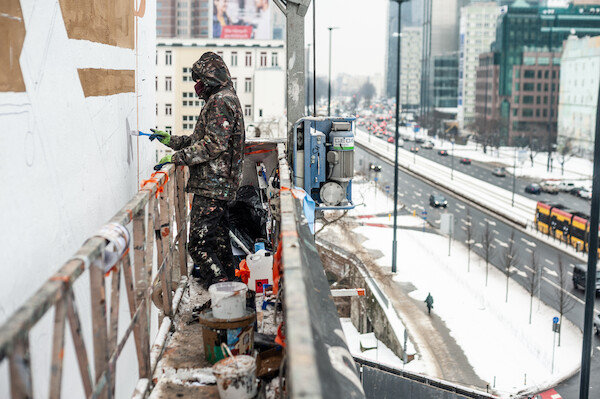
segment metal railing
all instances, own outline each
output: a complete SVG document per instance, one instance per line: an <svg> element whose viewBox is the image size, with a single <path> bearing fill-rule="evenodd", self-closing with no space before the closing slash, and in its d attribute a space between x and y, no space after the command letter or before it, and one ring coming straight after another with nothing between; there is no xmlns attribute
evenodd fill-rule
<svg viewBox="0 0 600 399"><path fill-rule="evenodd" d="M187 281L187 257L186 253L188 204L184 191L187 169L169 164L144 183L140 191L109 221L129 229L133 238L116 264L107 271L107 247L111 242L100 236L94 236L86 241L73 257L42 285L0 328L0 361L8 360L11 398L33 398L33 382L29 334L39 321L54 308L54 318L51 345L49 399L61 398L61 389L65 347L66 323L69 326L83 389L87 398L114 398L117 360L131 335L134 339L139 377L136 392L145 392L164 346L167 335ZM85 345L81 319L77 311L74 284L87 270L89 275L94 376L90 371L90 361ZM119 329L119 302L124 293L127 297L130 319L129 323ZM151 347L151 335L152 297L158 304L159 330ZM176 286L172 279L173 272L180 276ZM125 284L121 287L121 273ZM108 284L110 297L106 298Z"/></svg>

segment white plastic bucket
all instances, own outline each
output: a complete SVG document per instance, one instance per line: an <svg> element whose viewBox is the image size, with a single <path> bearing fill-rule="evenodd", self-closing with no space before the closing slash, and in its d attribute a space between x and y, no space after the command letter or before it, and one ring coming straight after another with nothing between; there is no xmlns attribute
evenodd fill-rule
<svg viewBox="0 0 600 399"><path fill-rule="evenodd" d="M249 399L254 397L257 393L256 374L256 362L253 357L245 355L239 355L237 356L229 357L221 360L213 366L213 373L216 378L220 399Z"/></svg>
<svg viewBox="0 0 600 399"><path fill-rule="evenodd" d="M264 293L263 286L267 284L273 285L273 255L268 251L264 250L260 250L253 254L246 256L246 261L250 274L248 282L248 288L257 293Z"/></svg>
<svg viewBox="0 0 600 399"><path fill-rule="evenodd" d="M245 315L247 286L243 283L237 282L223 282L214 284L209 287L209 291L211 298L211 307L213 312L213 316L218 319L234 319L242 317Z"/></svg>

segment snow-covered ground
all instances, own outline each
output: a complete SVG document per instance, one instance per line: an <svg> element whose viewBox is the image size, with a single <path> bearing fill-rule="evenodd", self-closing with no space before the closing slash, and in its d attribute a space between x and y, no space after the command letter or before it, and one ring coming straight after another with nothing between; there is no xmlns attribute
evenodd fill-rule
<svg viewBox="0 0 600 399"><path fill-rule="evenodd" d="M534 391L574 372L580 364L582 334L578 327L565 320L562 326L561 347L555 346L554 367L552 371L553 344L552 319L559 313L534 298L532 322L529 323L530 294L510 279L506 303L506 276L490 264L488 284L485 284L485 262L475 254L471 253L470 271L467 266L468 253L465 244L455 241L451 243L450 256L448 237L415 230L414 226L423 222L412 216L399 216L397 270L394 282L410 282L417 288L409 295L422 302L430 291L434 299L434 313L444 321L456 341L462 348L478 376L491 384L499 395L506 396L519 392L528 387ZM371 184L355 180L353 197L355 203L365 203L351 212L355 215L371 215L392 212L391 202L384 193ZM353 231L368 238L363 244L367 249L380 250L383 255L376 263L388 272L391 262L392 228L360 226ZM352 353L401 368L403 363L381 343L376 344L378 348L361 352L359 334L344 320L343 325ZM429 369L427 357L421 357L406 366L412 371L424 371ZM369 223L392 225L392 220L388 216L369 219ZM402 229L411 225L413 229ZM400 319L403 312L398 309Z"/></svg>

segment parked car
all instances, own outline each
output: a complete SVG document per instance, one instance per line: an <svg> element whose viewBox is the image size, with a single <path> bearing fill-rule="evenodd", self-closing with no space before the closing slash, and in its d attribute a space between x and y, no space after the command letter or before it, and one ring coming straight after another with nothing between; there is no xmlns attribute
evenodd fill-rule
<svg viewBox="0 0 600 399"><path fill-rule="evenodd" d="M419 151L419 147L415 146L411 146L410 149L411 152L416 153Z"/></svg>
<svg viewBox="0 0 600 399"><path fill-rule="evenodd" d="M545 181L540 184L541 188L542 191L551 194L556 195L560 191L558 185L558 184L549 181Z"/></svg>
<svg viewBox="0 0 600 399"><path fill-rule="evenodd" d="M447 206L447 202L446 198L442 195L438 194L431 194L429 198L429 205L435 208L440 207L446 208Z"/></svg>
<svg viewBox="0 0 600 399"><path fill-rule="evenodd" d="M434 143L430 141L426 141L426 142L422 144L422 148L427 149L433 149L434 147Z"/></svg>
<svg viewBox="0 0 600 399"><path fill-rule="evenodd" d="M578 187L574 182L562 181L558 184L558 186L559 190L563 192L568 192L574 188Z"/></svg>
<svg viewBox="0 0 600 399"><path fill-rule="evenodd" d="M471 159L469 158L461 158L460 161L461 164L470 165L471 163Z"/></svg>
<svg viewBox="0 0 600 399"><path fill-rule="evenodd" d="M600 314L596 314L593 319L593 331L595 335L600 335Z"/></svg>
<svg viewBox="0 0 600 399"><path fill-rule="evenodd" d="M535 194L537 195L541 194L542 190L540 185L536 183L531 183L526 186L524 190L527 193Z"/></svg>
<svg viewBox="0 0 600 399"><path fill-rule="evenodd" d="M501 168L495 168L492 172L492 174L498 177L506 177L506 169L503 167L499 167Z"/></svg>
<svg viewBox="0 0 600 399"><path fill-rule="evenodd" d="M592 198L592 193L589 189L585 188L583 189L582 189L577 192L577 196L584 199L591 200Z"/></svg>
<svg viewBox="0 0 600 399"><path fill-rule="evenodd" d="M448 152L445 150L439 150L438 153L438 155L443 156L448 156Z"/></svg>
<svg viewBox="0 0 600 399"><path fill-rule="evenodd" d="M575 264L574 266L572 279L574 288L576 289L580 288L585 291L586 280L587 268L587 264ZM597 295L600 291L600 271L597 271L596 274L595 286Z"/></svg>

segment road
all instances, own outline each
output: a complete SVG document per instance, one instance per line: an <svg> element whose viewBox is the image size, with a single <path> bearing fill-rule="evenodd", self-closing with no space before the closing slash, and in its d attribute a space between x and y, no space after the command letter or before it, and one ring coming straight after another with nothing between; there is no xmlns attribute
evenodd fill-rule
<svg viewBox="0 0 600 399"><path fill-rule="evenodd" d="M401 171L399 171L399 200L409 210L413 210L420 214L427 211L427 222L435 227L439 227L442 212L454 213L455 225L455 241L466 242L468 230L468 213L472 222L472 239L481 235L487 222L493 235L491 264L502 270L500 262L501 256L508 244L513 229L496 218L491 217L444 193L448 201L448 208L442 209L429 207L428 198L431 193L438 192L435 188ZM517 254L517 261L511 277L526 288L531 271L531 255L534 251L538 259L538 270L541 270L542 280L539 291L542 301L557 309L557 291L561 288L558 279L557 266L560 252L563 264L568 268L568 284L564 288L573 307L565 316L576 325L583 329L584 305L584 293L573 288L571 280L573 265L579 261L540 240L535 239L514 229L514 240ZM389 192L392 193L394 176L392 165L369 153L357 145L355 153L355 169L373 180L377 179L377 184L385 190L389 187ZM592 359L591 386L600 385L600 338L593 336L594 355ZM579 374L555 388L565 399L577 398L579 389ZM381 171L377 175L368 168L371 163L383 166ZM483 256L483 247L475 244L473 251ZM473 166L485 169L482 165L458 165L467 170ZM437 152L430 151L433 158L450 158L437 156ZM600 303L597 298L595 306L600 309ZM399 242L399 253L402 246Z"/></svg>

